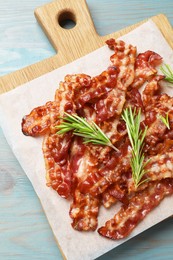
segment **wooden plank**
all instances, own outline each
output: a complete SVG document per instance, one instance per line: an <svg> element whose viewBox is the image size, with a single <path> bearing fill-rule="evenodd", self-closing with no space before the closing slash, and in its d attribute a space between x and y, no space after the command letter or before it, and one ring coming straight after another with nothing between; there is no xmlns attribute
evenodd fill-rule
<svg viewBox="0 0 173 260"><path fill-rule="evenodd" d="M0 77L0 93L8 91L24 83L42 75L68 63L87 54L96 49L104 45L106 39L112 37L117 38L132 30L144 22L144 21L108 35L104 36L100 36L97 34L85 0L58 0L60 1L55 1L38 8L35 11L35 16L58 53L54 56L32 65L7 75ZM173 48L173 30L167 18L162 14L152 17L152 19L157 25L172 48ZM76 26L69 30L65 29L60 26L58 21L61 17L72 18L76 22Z"/></svg>

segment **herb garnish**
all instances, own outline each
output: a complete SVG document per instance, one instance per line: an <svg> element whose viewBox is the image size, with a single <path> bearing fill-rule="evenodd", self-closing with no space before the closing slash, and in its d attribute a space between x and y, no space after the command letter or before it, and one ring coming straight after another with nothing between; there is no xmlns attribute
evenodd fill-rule
<svg viewBox="0 0 173 260"><path fill-rule="evenodd" d="M173 84L173 69L169 66L171 65L165 64L161 66L160 69L165 76L165 80Z"/></svg>
<svg viewBox="0 0 173 260"><path fill-rule="evenodd" d="M161 115L159 115L160 120L165 124L168 129L170 129L169 119L168 114L167 112L165 117Z"/></svg>
<svg viewBox="0 0 173 260"><path fill-rule="evenodd" d="M145 163L144 161L145 157L144 158L144 153L142 152L144 143L144 139L146 135L147 129L147 127L145 127L144 131L140 130L141 113L141 109L140 108L137 114L136 108L132 111L131 107L124 109L122 116L123 120L125 121L129 139L131 144L132 150L131 166L132 170L132 177L136 188L140 185L148 180L148 179L141 180L147 171L146 169L145 171L145 167L148 163L149 161L148 159Z"/></svg>
<svg viewBox="0 0 173 260"><path fill-rule="evenodd" d="M59 134L63 134L69 131L73 131L73 134L79 136L83 137L84 142L85 144L90 143L102 145L106 145L112 148L116 151L119 151L111 142L110 140L104 132L100 129L98 125L92 121L91 123L87 122L88 121L84 118L77 115L71 115L67 113L63 113L65 114L65 117L62 117L63 121L61 124L54 127L60 130L56 133Z"/></svg>

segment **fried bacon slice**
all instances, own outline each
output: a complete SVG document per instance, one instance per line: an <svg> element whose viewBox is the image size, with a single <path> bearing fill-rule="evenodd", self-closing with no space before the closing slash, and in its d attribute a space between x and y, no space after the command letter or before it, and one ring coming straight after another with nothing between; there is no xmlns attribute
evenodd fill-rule
<svg viewBox="0 0 173 260"><path fill-rule="evenodd" d="M98 162L96 156L93 156L88 146L84 145L80 137L76 137L71 147L70 162L70 167L73 173L73 200L70 207L70 216L72 219L72 227L77 230L81 231L82 230L87 231L96 229L98 221L97 220L99 209L100 204L100 200L99 196L94 196L89 193L83 193L78 189L78 185L85 177L86 173L86 169L89 171L93 171L97 166Z"/></svg>
<svg viewBox="0 0 173 260"><path fill-rule="evenodd" d="M74 112L74 96L80 95L84 90L85 88L89 88L91 80L91 77L85 74L76 74L72 75L65 75L64 82L60 82L60 85L55 94L55 100L47 102L45 105L34 108L29 114L23 117L21 127L22 125L22 130L23 134L30 136L34 136L43 135L50 131L50 127L56 125L58 120L60 116L63 116L64 112L70 113ZM55 131L53 128L51 131Z"/></svg>
<svg viewBox="0 0 173 260"><path fill-rule="evenodd" d="M124 106L127 89L134 79L134 67L136 52L136 48L131 45L127 45L122 41L116 41L113 39L111 39L106 42L110 48L114 50L114 54L112 55L110 59L113 65L114 66L110 68L117 68L119 72L118 76L117 77L117 83L111 91L107 93L107 95L99 100L99 101L95 103L95 107L97 115L97 122L101 122L109 119L116 115L120 115Z"/></svg>
<svg viewBox="0 0 173 260"><path fill-rule="evenodd" d="M145 119L143 122L144 125L148 127L147 132L145 139L145 144L144 151L149 155L155 155L159 153L162 148L165 138L166 136L169 140L169 138L173 138L171 136L172 127L171 120L170 121L170 127L169 131L166 126L162 121L160 117L161 116L165 117L167 113L171 119L172 118L173 110L173 98L164 93L165 94L160 94L161 87L159 83L163 78L163 76L157 75L147 84L143 92L143 96L144 112Z"/></svg>
<svg viewBox="0 0 173 260"><path fill-rule="evenodd" d="M122 174L130 169L130 165L131 151L128 140L127 142L123 143L119 149L120 152L112 152L112 153L107 163L98 169L94 169L96 170L89 173L85 179L81 182L80 182L78 187L83 193L88 192L91 194L96 195L96 196L104 192L109 186L110 185L120 180Z"/></svg>
<svg viewBox="0 0 173 260"><path fill-rule="evenodd" d="M124 185L123 181L118 181L120 182L116 182L109 186L102 194L102 203L106 209L107 208L108 208L117 201L119 201L123 203L123 204L127 204L128 203L127 192L126 185Z"/></svg>
<svg viewBox="0 0 173 260"><path fill-rule="evenodd" d="M55 133L56 134L50 134L46 136L45 137L43 141L43 146L42 146L45 162L46 172L47 186L51 187L58 192L59 195L65 198L69 197L71 193L71 184L72 186L71 179L72 179L71 174L69 159L69 153L68 153L71 143L72 137L72 133L70 132L63 135L65 136L60 136Z"/></svg>
<svg viewBox="0 0 173 260"><path fill-rule="evenodd" d="M163 179L169 178L173 178L173 151L167 152L169 151L164 152L164 150L162 154L156 154L158 155L148 157L149 161L145 168L147 172L144 176L144 179L149 179L147 180L151 182L154 181L159 181ZM136 191L136 189L132 178L131 175L127 181L128 193L130 193ZM145 188L148 184L149 183L144 183L137 188L137 190L141 190Z"/></svg>
<svg viewBox="0 0 173 260"><path fill-rule="evenodd" d="M69 158L69 152L72 141L72 132L69 132L62 135L57 135L55 126L60 124L62 120L60 117L63 117L65 111L71 114L76 112L76 107L73 100L74 96L74 90L76 86L75 82L71 83L65 81L60 83L60 88L56 91L55 95L55 99L59 104L59 109L57 114L58 116L57 120L52 119L52 123L50 128L50 132L44 137L43 144L42 148L45 162L46 172L47 185L57 191L59 195L67 199L71 194L72 177L71 174Z"/></svg>
<svg viewBox="0 0 173 260"><path fill-rule="evenodd" d="M30 136L37 136L43 134L44 134L49 130L52 123L52 121L57 121L59 114L59 102L53 101L54 102L49 101L44 105L33 109L30 113L30 114L23 117L22 122L22 130L23 134Z"/></svg>
<svg viewBox="0 0 173 260"><path fill-rule="evenodd" d="M136 47L135 47L120 40L118 41L119 40L109 39L111 40L107 40L106 42L110 49L114 50L114 54L110 57L112 64L120 69L120 72L118 76L117 83L117 88L119 88L121 90L128 90L126 89L130 86L134 79L134 69L136 57Z"/></svg>
<svg viewBox="0 0 173 260"><path fill-rule="evenodd" d="M129 205L123 205L118 213L110 220L106 222L105 226L98 229L98 233L103 236L112 239L117 240L122 239L128 236L141 220L143 220L146 215L162 201L164 197L173 194L173 179L165 179L158 182L150 183L146 189L135 194L129 201Z"/></svg>
<svg viewBox="0 0 173 260"><path fill-rule="evenodd" d="M91 78L90 83L90 87L89 85L88 90L83 93L77 98L75 98L76 105L78 109L82 108L86 103L91 102L92 104L92 100L97 99L108 93L115 88L117 81L117 77L119 72L118 68L114 66L110 66L106 71L104 71L99 75L95 77Z"/></svg>
<svg viewBox="0 0 173 260"><path fill-rule="evenodd" d="M153 77L146 86L143 92L143 104L146 110L149 110L150 106L154 105L153 104L153 101L155 101L155 97L159 94L160 90L160 84L159 84L162 79L164 79L164 76L160 75L157 75Z"/></svg>
<svg viewBox="0 0 173 260"><path fill-rule="evenodd" d="M173 152L167 152L163 154L159 154L151 157L149 162L146 167L146 170L148 170L147 175L148 178L153 181L158 180L164 179L167 178L173 178Z"/></svg>
<svg viewBox="0 0 173 260"><path fill-rule="evenodd" d="M100 203L100 200L98 196L93 196L90 194L89 193L85 194L81 193L78 189L76 189L74 195L73 203L72 204L70 210L70 216L73 220L72 225L73 228L79 231L87 231L91 230L93 231L97 228L98 220L97 220Z"/></svg>
<svg viewBox="0 0 173 260"><path fill-rule="evenodd" d="M109 189L108 187L108 189L104 191L101 195L102 195L101 198L101 202L105 208L109 208L117 202L117 200L114 196L110 194Z"/></svg>
<svg viewBox="0 0 173 260"><path fill-rule="evenodd" d="M160 64L161 64L162 60L162 57L158 54L152 51L149 50L145 52L138 54L138 55L135 62L135 75L134 80L131 86L133 88L137 88L141 87L144 83L155 75L156 75L157 71L155 67Z"/></svg>

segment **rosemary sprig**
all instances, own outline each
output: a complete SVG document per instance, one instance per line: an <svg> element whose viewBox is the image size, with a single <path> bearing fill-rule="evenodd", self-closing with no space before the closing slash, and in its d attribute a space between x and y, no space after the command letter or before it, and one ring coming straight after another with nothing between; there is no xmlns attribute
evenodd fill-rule
<svg viewBox="0 0 173 260"><path fill-rule="evenodd" d="M148 159L145 163L144 160L145 158L143 152L142 153L144 143L144 139L146 135L147 127L146 127L144 131L140 130L141 113L141 109L140 108L137 114L136 110L135 108L133 112L131 107L124 109L122 116L123 120L125 121L129 139L131 144L132 150L132 157L130 163L131 163L132 175L133 180L136 188L140 185L148 180L149 179L144 179L142 182L141 180L147 171L145 170L145 166L148 164L149 160Z"/></svg>
<svg viewBox="0 0 173 260"><path fill-rule="evenodd" d="M97 124L93 122L89 123L86 119L77 115L71 115L67 113L63 113L65 114L65 117L61 118L63 119L63 122L59 125L55 126L59 131L58 130L57 134L63 134L69 131L73 131L73 134L78 136L83 137L84 142L85 144L90 143L102 145L106 145L112 148L116 151L119 151L111 142L110 140L98 126Z"/></svg>
<svg viewBox="0 0 173 260"><path fill-rule="evenodd" d="M161 115L159 115L160 120L165 124L168 129L170 129L169 119L168 114L167 112L165 117Z"/></svg>
<svg viewBox="0 0 173 260"><path fill-rule="evenodd" d="M169 66L171 65L165 64L161 66L160 69L165 76L165 80L173 84L173 69Z"/></svg>

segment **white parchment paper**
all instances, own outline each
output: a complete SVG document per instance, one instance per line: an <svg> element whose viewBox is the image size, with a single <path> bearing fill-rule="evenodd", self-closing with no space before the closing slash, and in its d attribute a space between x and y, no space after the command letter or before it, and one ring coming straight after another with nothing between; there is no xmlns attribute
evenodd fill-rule
<svg viewBox="0 0 173 260"><path fill-rule="evenodd" d="M100 74L104 70L110 65L109 57L113 53L105 46L69 64L44 75L25 84L11 91L0 96L0 124L3 130L7 140L11 147L14 153L30 180L39 198L57 241L65 256L69 260L87 260L94 259L99 256L116 247L127 240L113 241L109 240L98 235L97 231L85 233L74 231L71 226L71 220L69 216L69 210L70 202L63 199L53 190L46 186L44 162L42 152L42 138L34 138L24 136L21 131L21 123L22 117L30 112L33 108L43 104L50 100L54 100L54 94L60 82L66 74L81 73L88 74L92 76ZM138 52L142 52L148 50L152 50L158 53L164 58L164 62L173 65L173 51L165 40L159 30L153 22L150 20L139 27L121 38L125 41L137 47ZM128 239L138 234L173 214L173 196L167 198L141 222ZM114 215L118 206L114 206L111 210L101 208L99 216L99 226L103 225L106 221ZM172 90L168 88L168 92L173 94Z"/></svg>

